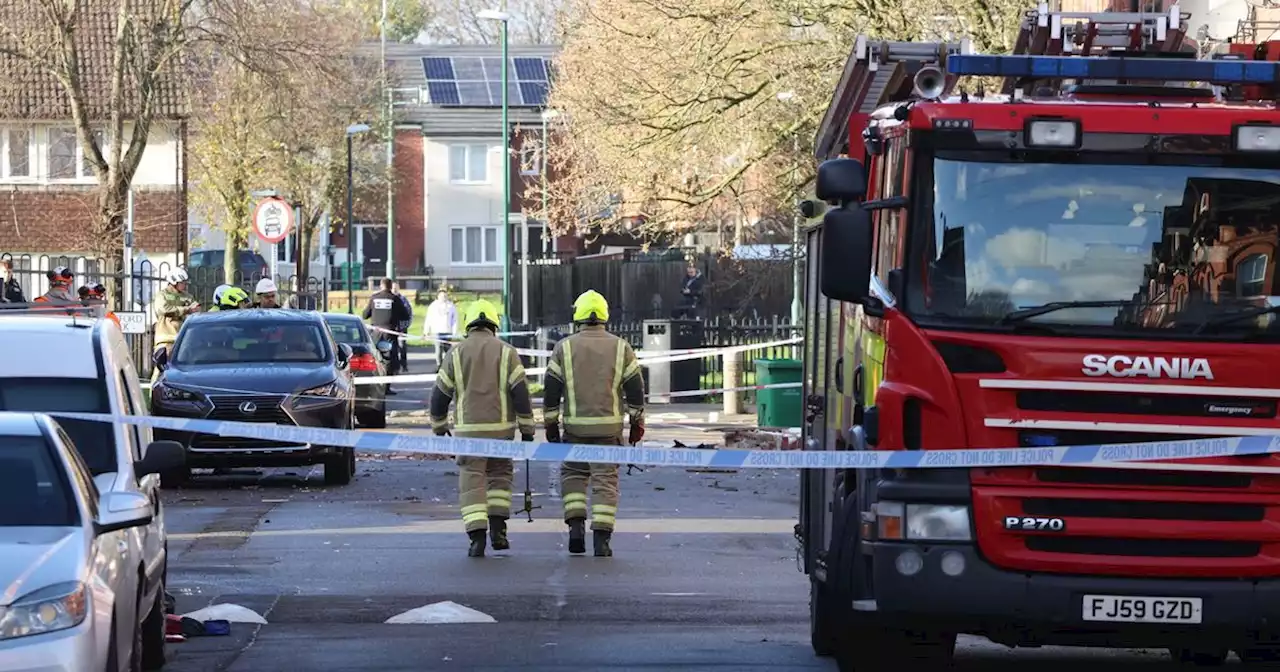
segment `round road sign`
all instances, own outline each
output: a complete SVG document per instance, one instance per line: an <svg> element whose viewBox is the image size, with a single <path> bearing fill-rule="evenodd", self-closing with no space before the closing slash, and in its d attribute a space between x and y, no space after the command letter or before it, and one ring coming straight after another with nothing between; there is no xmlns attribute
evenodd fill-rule
<svg viewBox="0 0 1280 672"><path fill-rule="evenodd" d="M273 244L281 242L292 232L294 225L294 214L293 209L284 199L276 198L266 198L259 202L254 212L253 222L255 234L264 242Z"/></svg>

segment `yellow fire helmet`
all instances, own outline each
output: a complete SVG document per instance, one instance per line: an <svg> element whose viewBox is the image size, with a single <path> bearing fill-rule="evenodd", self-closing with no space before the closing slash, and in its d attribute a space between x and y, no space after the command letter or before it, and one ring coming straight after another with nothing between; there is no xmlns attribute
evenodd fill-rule
<svg viewBox="0 0 1280 672"><path fill-rule="evenodd" d="M468 329L484 326L497 327L498 325L499 313L495 306L487 300L479 299L469 304L466 311L465 322Z"/></svg>
<svg viewBox="0 0 1280 672"><path fill-rule="evenodd" d="M606 299L600 294L594 290L588 290L580 295L574 302L574 322L582 322L595 321L603 323L609 320L609 308Z"/></svg>
<svg viewBox="0 0 1280 672"><path fill-rule="evenodd" d="M246 291L238 287L233 286L224 291L219 300L219 305L221 309L236 309L249 302L249 296Z"/></svg>

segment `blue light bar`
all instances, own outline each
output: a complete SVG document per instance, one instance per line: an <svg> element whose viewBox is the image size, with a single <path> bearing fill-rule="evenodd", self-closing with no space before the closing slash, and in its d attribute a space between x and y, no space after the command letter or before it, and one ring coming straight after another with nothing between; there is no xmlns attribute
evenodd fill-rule
<svg viewBox="0 0 1280 672"><path fill-rule="evenodd" d="M1218 84L1274 84L1280 81L1280 62L1236 60L1193 60L1149 58L1002 55L952 55L947 58L947 68L950 74L957 75L1075 79L1171 81L1197 81Z"/></svg>

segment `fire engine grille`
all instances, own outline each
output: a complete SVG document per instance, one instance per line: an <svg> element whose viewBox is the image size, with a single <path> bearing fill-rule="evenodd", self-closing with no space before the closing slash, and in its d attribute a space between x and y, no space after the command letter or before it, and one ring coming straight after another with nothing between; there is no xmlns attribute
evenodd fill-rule
<svg viewBox="0 0 1280 672"><path fill-rule="evenodd" d="M1254 481L1250 474L1173 471L1165 472L1146 470L1101 469L1058 467L1045 467L1035 469L1036 480L1044 483L1107 486L1184 487L1226 489L1248 489ZM1176 441L1203 438L1217 438L1218 435L1181 435L1126 432L1097 432L1070 430L1021 430L1018 434L1020 446L1033 447L1049 445L1060 446Z"/></svg>
<svg viewBox="0 0 1280 672"><path fill-rule="evenodd" d="M1017 392L1016 401L1018 409L1049 412L1083 413L1108 415L1115 414L1215 418L1241 418L1258 419L1275 418L1277 414L1277 401L1271 400L1219 396L1189 395L1166 395L1131 393L1109 393L1049 390L1026 390Z"/></svg>
<svg viewBox="0 0 1280 672"><path fill-rule="evenodd" d="M1265 506L1253 504L1139 501L1112 499L1040 498L1023 500L1023 509L1027 516L1048 517L1073 517L1115 519L1208 521L1231 522L1254 522L1264 520Z"/></svg>
<svg viewBox="0 0 1280 672"><path fill-rule="evenodd" d="M1247 541L1195 540L1173 539L1145 539L1035 536L1025 538L1027 550L1050 553L1113 556L1189 558L1251 558L1259 554L1262 543Z"/></svg>

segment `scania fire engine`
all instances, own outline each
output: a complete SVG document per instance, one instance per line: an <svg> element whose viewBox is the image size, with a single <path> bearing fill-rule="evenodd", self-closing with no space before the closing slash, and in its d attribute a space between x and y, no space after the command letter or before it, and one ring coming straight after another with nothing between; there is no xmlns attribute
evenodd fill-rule
<svg viewBox="0 0 1280 672"><path fill-rule="evenodd" d="M817 200L806 205L826 212L806 233L805 443L812 450L901 450L1070 446L1280 435L1280 277L1280 41L1232 45L1202 58L1185 37L1187 13L1052 13L1043 6L1027 14L1013 55L975 55L966 42L927 44L858 39L817 139ZM1009 646L1066 645L1159 648L1186 662L1220 665L1233 651L1249 665L1280 665L1280 461L1270 455L1163 463L985 468L812 470L804 472L798 538L805 573L810 574L812 643L818 654L838 656L844 670L917 669L951 659L957 634L976 634Z"/></svg>

